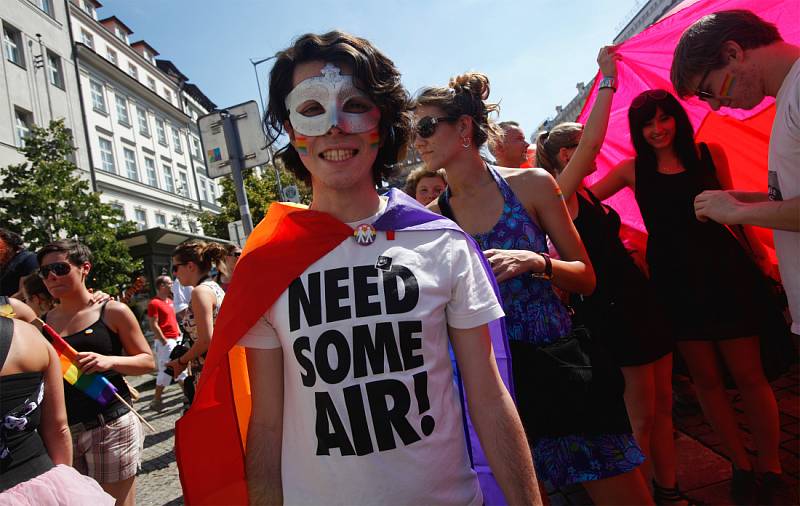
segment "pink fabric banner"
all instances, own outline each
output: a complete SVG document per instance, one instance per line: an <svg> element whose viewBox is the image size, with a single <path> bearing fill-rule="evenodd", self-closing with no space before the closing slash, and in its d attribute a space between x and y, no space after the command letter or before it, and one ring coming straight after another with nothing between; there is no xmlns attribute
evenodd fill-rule
<svg viewBox="0 0 800 506"><path fill-rule="evenodd" d="M606 141L597 160L598 171L587 178L586 183L590 185L601 178L619 162L634 155L630 137L627 116L629 106L635 96L648 89L663 88L675 94L669 78L674 49L683 31L695 21L707 14L721 10L744 9L752 11L764 19L776 24L785 41L800 45L800 0L769 1L749 0L686 0L654 25L624 42L618 49L623 58L619 63L619 88L614 98ZM719 143L726 152L731 168L733 183L737 189L767 191L767 153L774 99L768 98L752 110L723 109L715 113L705 104L694 97L682 102L695 129L698 140ZM645 230L632 191L626 189L606 201L620 213L624 222L640 230ZM595 99L599 80L598 78L577 121L585 123ZM770 234L761 234L765 243L771 246Z"/></svg>

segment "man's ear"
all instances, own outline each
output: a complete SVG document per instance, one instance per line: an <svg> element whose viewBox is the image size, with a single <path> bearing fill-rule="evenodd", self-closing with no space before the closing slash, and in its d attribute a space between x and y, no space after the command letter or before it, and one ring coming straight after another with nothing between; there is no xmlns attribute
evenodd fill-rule
<svg viewBox="0 0 800 506"><path fill-rule="evenodd" d="M744 57L744 49L736 42L731 40L727 41L723 44L721 54L723 55L723 59L727 62L734 61L741 62Z"/></svg>
<svg viewBox="0 0 800 506"><path fill-rule="evenodd" d="M290 139L290 142L293 143L295 142L295 134L292 126L289 120L285 120L283 124L285 130Z"/></svg>

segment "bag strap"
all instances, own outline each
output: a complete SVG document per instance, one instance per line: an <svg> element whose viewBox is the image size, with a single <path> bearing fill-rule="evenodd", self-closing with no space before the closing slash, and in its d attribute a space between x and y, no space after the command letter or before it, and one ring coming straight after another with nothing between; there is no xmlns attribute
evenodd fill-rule
<svg viewBox="0 0 800 506"><path fill-rule="evenodd" d="M13 336L14 324L12 319L5 317L0 317L0 369L2 369L10 349L12 338Z"/></svg>
<svg viewBox="0 0 800 506"><path fill-rule="evenodd" d="M454 215L452 208L449 203L449 197L450 195L449 188L442 192L439 196L437 202L441 211L444 216L453 221L457 223L457 221Z"/></svg>

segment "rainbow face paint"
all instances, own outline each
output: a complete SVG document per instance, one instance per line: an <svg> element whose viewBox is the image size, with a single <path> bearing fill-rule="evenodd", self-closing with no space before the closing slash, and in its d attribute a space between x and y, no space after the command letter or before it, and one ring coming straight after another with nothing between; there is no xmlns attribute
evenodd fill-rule
<svg viewBox="0 0 800 506"><path fill-rule="evenodd" d="M377 128L369 134L369 136L368 140L370 148L377 150L380 146L380 137L378 129Z"/></svg>
<svg viewBox="0 0 800 506"><path fill-rule="evenodd" d="M341 75L340 67L328 62L321 70L322 76L311 77L299 83L288 95L285 102L289 115L289 121L296 132L308 136L320 136L326 134L334 125L347 134L368 132L378 126L380 119L380 111L367 94L357 88L351 75Z"/></svg>
<svg viewBox="0 0 800 506"><path fill-rule="evenodd" d="M737 79L730 74L726 74L725 78L720 88L719 95L721 97L729 97L730 92L736 80Z"/></svg>
<svg viewBox="0 0 800 506"><path fill-rule="evenodd" d="M300 135L295 135L295 139L294 146L299 155L302 157L308 156L308 142L307 137Z"/></svg>

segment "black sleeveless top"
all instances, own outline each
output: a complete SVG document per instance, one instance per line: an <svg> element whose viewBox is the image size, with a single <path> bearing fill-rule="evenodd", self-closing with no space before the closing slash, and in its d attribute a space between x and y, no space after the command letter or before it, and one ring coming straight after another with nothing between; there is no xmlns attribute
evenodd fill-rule
<svg viewBox="0 0 800 506"><path fill-rule="evenodd" d="M33 478L55 467L37 431L41 416L40 404L43 398L43 376L41 372L23 372L0 377L0 492ZM8 354L13 336L13 320L0 316L0 370L4 364Z"/></svg>
<svg viewBox="0 0 800 506"><path fill-rule="evenodd" d="M78 332L64 336L64 340L72 346L77 352L93 352L104 355L113 356L121 356L125 354L120 338L104 323L103 318L107 302L102 306L98 320L88 327ZM107 413L125 406L116 398L104 407L95 400L64 380L64 392L69 425L95 420L98 414ZM130 391L121 374L113 369L102 373L117 389L120 396L130 403Z"/></svg>

